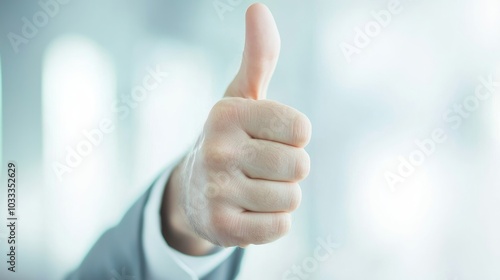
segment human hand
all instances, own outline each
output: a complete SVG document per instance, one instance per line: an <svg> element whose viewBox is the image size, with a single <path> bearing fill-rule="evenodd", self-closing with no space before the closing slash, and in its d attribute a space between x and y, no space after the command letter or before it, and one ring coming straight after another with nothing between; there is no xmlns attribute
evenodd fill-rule
<svg viewBox="0 0 500 280"><path fill-rule="evenodd" d="M195 146L173 172L166 189L162 213L164 220L164 236L171 246L182 252L193 255L203 255L210 251L214 244L226 247L269 243L281 237L288 232L291 226L290 213L299 206L301 199L301 190L298 183L309 174L310 159L304 148L310 140L311 124L305 115L294 109L274 101L265 100L267 88L275 68L280 50L280 37L272 15L265 5L255 4L248 8L246 19L246 41L242 64L238 73L221 100L212 108L201 135Z"/></svg>

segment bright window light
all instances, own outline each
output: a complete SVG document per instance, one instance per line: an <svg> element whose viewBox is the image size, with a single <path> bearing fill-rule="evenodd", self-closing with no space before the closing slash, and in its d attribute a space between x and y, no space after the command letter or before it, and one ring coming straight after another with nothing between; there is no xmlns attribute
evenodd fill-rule
<svg viewBox="0 0 500 280"><path fill-rule="evenodd" d="M116 93L116 81L114 69L110 59L102 49L91 40L80 36L71 35L58 38L48 48L44 56L42 84L43 146L46 189L45 193L46 215L58 230L54 231L47 237L53 245L54 255L61 268L73 267L78 264L88 249L119 214L113 210L120 200L116 196L116 190L111 182L116 182L115 131L110 131L112 126L116 131L116 120L113 116L111 105ZM57 271L62 274L67 271Z"/></svg>

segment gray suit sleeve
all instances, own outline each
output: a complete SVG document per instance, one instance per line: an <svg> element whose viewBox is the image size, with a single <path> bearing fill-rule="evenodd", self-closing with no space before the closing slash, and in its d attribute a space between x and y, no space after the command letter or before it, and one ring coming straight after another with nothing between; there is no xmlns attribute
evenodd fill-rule
<svg viewBox="0 0 500 280"><path fill-rule="evenodd" d="M151 187L128 211L118 225L106 231L93 246L77 269L67 276L65 280L97 280L101 279L112 280L136 280L145 279L145 273L144 252L142 246L142 236L143 214L151 189ZM201 280L212 280L235 279L239 271L240 265L243 255L243 249L237 248L231 256ZM171 279L167 274L164 279Z"/></svg>

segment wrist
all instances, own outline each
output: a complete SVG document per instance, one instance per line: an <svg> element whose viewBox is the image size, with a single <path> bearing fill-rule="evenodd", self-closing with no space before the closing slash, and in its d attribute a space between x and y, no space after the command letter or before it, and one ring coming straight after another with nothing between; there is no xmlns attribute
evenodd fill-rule
<svg viewBox="0 0 500 280"><path fill-rule="evenodd" d="M189 224L188 219L184 210L182 191L183 185L182 186L183 162L182 160L177 167L173 171L165 186L162 202L161 212L162 226L162 233L165 240L169 245L171 247L178 251L187 255L199 256L206 255L212 252L216 246L210 242L198 236Z"/></svg>

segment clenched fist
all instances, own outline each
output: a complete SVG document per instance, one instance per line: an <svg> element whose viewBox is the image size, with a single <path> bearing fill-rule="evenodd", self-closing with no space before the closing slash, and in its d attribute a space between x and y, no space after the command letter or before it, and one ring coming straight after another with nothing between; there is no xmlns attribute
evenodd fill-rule
<svg viewBox="0 0 500 280"><path fill-rule="evenodd" d="M197 143L192 150L174 170L166 187L162 210L164 236L171 246L182 252L192 255L204 255L217 245L226 247L268 243L281 237L289 231L291 224L290 213L300 205L301 191L298 183L308 175L311 161L304 148L310 140L311 124L305 115L290 107L265 99L267 87L274 71L280 51L280 37L274 20L269 10L263 4L255 4L248 9L246 20L246 41L241 68L222 99L212 109Z"/></svg>

